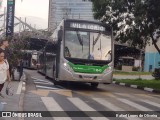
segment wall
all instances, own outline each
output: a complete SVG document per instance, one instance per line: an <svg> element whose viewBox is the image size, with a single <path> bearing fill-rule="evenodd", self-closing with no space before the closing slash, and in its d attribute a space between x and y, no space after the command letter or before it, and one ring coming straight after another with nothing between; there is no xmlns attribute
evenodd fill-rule
<svg viewBox="0 0 160 120"><path fill-rule="evenodd" d="M155 68L159 68L160 67L158 63L159 61L160 63L160 55L156 49L155 49L154 45L150 44L151 45L147 45L145 51L145 60L144 67L144 71L149 72L150 71L154 71ZM158 42L157 43L157 44L159 47L160 49L160 38Z"/></svg>

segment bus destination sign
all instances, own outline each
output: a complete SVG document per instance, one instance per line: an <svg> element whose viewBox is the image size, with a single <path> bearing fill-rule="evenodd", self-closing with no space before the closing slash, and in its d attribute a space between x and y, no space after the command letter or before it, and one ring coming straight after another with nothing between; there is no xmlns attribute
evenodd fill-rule
<svg viewBox="0 0 160 120"><path fill-rule="evenodd" d="M85 29L94 30L101 31L105 31L105 27L101 26L97 24L93 24L83 23L77 23L73 22L75 23L70 23L70 27L73 28Z"/></svg>

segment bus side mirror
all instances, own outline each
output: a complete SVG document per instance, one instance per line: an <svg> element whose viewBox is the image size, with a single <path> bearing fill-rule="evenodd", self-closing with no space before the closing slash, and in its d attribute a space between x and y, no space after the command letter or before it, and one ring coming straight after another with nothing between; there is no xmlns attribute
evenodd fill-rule
<svg viewBox="0 0 160 120"><path fill-rule="evenodd" d="M58 33L58 41L62 41L62 35L63 37L62 30L59 30Z"/></svg>

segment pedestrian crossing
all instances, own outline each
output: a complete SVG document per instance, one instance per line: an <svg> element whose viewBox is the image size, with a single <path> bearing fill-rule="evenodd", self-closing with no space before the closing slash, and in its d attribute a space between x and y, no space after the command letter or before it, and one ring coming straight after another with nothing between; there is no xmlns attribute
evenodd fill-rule
<svg viewBox="0 0 160 120"><path fill-rule="evenodd" d="M58 85L54 85L54 83L46 79L45 80L33 77L30 78L32 78L34 83L36 87L36 89L43 89L52 90L65 89L63 87Z"/></svg>
<svg viewBox="0 0 160 120"><path fill-rule="evenodd" d="M67 120L75 119L75 117L85 117L87 116L87 118L94 120L109 120L116 116L118 117L122 114L127 115L122 118L117 118L117 119L136 120L145 120L151 118L149 119L155 120L160 119L160 104L159 102L155 102L155 100L152 101L147 99L137 98L136 98L132 100L125 98L125 96L121 97L116 97L112 98L116 101L116 104L112 101L105 97L103 98L84 98L86 99L79 97L67 97L64 99L63 100L64 104L62 104L61 100L57 100L57 98L51 97L41 97L41 99L43 102L48 111L55 111L64 112L65 116L64 114L65 117L57 116L53 116L53 119L56 120L64 119ZM130 108L129 110L124 108L123 105L124 104ZM78 111L82 112L86 115L80 114L83 116L78 115ZM145 105L147 104L153 107L151 107L151 108ZM69 112L73 111L74 115L70 113ZM102 109L99 109L99 106L102 106ZM141 101L141 105L139 102L137 101ZM144 116L139 116L140 114ZM77 111L77 116L76 115L75 111L76 113ZM156 110L159 109L159 111ZM65 103L65 107L64 105ZM67 107L67 111L66 109Z"/></svg>

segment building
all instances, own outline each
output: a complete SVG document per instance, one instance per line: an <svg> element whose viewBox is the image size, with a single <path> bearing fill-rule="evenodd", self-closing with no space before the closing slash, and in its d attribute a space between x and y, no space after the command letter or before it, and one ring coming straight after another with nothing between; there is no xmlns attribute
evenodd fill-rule
<svg viewBox="0 0 160 120"><path fill-rule="evenodd" d="M153 46L151 41L149 46L149 44L146 46L145 55L144 71L148 72L148 71L152 72L150 71L154 71L155 68L160 68L160 55L154 46L154 44ZM160 40L158 40L157 44L160 48Z"/></svg>
<svg viewBox="0 0 160 120"><path fill-rule="evenodd" d="M81 19L90 20L94 20L93 15L92 8L92 4L91 0L50 0L49 3L49 12L48 25L48 29L51 31L53 31L61 21L63 19L69 18L72 19Z"/></svg>

